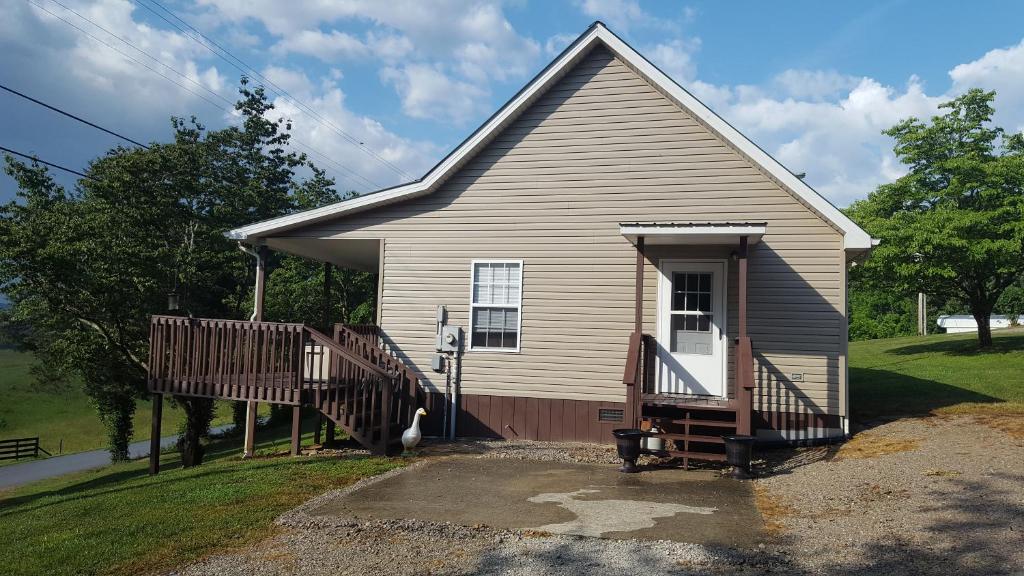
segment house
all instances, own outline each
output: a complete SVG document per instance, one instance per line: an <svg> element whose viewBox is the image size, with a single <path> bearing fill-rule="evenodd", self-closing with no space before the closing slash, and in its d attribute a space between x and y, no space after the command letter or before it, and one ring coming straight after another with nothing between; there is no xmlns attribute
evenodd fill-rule
<svg viewBox="0 0 1024 576"><path fill-rule="evenodd" d="M978 329L977 322L973 316L969 315L939 315L935 323L947 333L977 332ZM1003 329L1011 327L1013 323L1011 317L1004 315L991 315L989 320L991 329ZM1016 320L1016 324L1020 325L1024 324L1024 315L1020 315Z"/></svg>
<svg viewBox="0 0 1024 576"><path fill-rule="evenodd" d="M873 239L835 207L597 21L451 153L419 180L339 203L238 228L229 236L265 255L269 249L380 274L376 327L337 327L330 336L306 326L155 317L150 388L157 394L187 393L316 407L361 441L385 451L418 404L429 408L432 433L545 440L610 441L612 428L656 424L676 457L722 459L722 433L755 433L759 438L793 440L841 436L849 430L846 290L848 264L871 250ZM437 360L438 348L455 348L446 361Z"/></svg>

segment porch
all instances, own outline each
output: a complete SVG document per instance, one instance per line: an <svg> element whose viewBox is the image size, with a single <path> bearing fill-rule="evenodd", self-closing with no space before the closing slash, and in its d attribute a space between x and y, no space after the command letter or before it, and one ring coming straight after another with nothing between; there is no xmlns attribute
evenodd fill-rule
<svg viewBox="0 0 1024 576"><path fill-rule="evenodd" d="M748 333L748 266L751 245L759 242L767 227L762 223L652 224L621 224L620 231L636 249L634 330L630 338L622 382L626 387L625 425L650 431L662 446L646 450L651 454L681 459L685 468L693 460L725 461L724 436L752 434L754 367L752 343ZM717 272L709 263L708 272L693 273L706 268L673 268L673 262L706 261L708 253L724 255L732 262ZM645 271L652 263L657 272L656 295L645 295ZM693 367L718 353L722 356L708 365L721 364L721 371L710 370L702 374ZM645 321L645 302L655 301L655 322ZM672 260L683 254L703 258L696 260ZM734 268L735 280L718 279ZM736 325L726 330L727 319ZM732 367L725 366L731 357Z"/></svg>

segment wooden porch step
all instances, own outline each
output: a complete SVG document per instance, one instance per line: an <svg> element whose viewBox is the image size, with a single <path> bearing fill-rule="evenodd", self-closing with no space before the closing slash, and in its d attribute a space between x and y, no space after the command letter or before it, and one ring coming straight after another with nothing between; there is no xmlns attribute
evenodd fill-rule
<svg viewBox="0 0 1024 576"><path fill-rule="evenodd" d="M710 427L727 428L736 428L736 422L732 421L718 420L705 420L686 418L656 417L649 417L645 416L644 419L649 420L656 424L672 424Z"/></svg>
<svg viewBox="0 0 1024 576"><path fill-rule="evenodd" d="M725 461L727 457L723 454L691 451L663 450L659 451L649 450L645 450L644 452L651 455L663 457L671 457L692 459L696 460L719 461Z"/></svg>
<svg viewBox="0 0 1024 576"><path fill-rule="evenodd" d="M724 444L724 440L719 436L714 436L674 433L656 433L650 435L654 437L672 440L681 440L693 442L711 443Z"/></svg>

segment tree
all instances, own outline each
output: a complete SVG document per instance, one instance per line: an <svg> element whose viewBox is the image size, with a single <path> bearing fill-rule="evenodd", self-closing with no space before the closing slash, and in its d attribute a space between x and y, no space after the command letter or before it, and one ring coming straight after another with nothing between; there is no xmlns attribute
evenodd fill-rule
<svg viewBox="0 0 1024 576"><path fill-rule="evenodd" d="M289 139L287 121L270 119L273 108L261 88L251 88L243 77L237 107L242 124L210 132L194 120L172 119L174 142L151 144L148 149L116 148L90 164L84 177L71 192L56 184L43 167L6 158L6 170L18 184L18 199L0 208L0 291L11 296L12 320L29 326L24 342L50 370L79 373L109 432L112 459L127 459L135 401L144 395L149 316L166 312L168 292L177 292L184 314L239 319L252 283L252 262L223 235L226 230L258 220L279 216L295 209L305 189L295 182L295 169L306 164L305 156L284 151ZM212 413L212 401L196 398L178 398L186 413L181 446L185 465L201 463L200 438L207 434ZM334 183L315 170L316 183L307 192L325 194Z"/></svg>
<svg viewBox="0 0 1024 576"><path fill-rule="evenodd" d="M1003 129L991 126L995 93L975 89L939 107L947 112L926 123L912 117L884 132L896 140L894 152L910 171L895 182L881 186L866 199L851 206L849 214L874 236L882 240L866 264L864 273L875 277L877 285L908 295L921 290L942 300L960 298L977 321L980 347L992 346L989 318L1002 293L1024 273L1024 135L1005 135Z"/></svg>

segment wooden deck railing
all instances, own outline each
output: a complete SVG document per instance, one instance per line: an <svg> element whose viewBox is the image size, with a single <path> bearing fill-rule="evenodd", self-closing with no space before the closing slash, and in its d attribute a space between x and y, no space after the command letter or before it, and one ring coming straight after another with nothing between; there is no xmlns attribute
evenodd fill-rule
<svg viewBox="0 0 1024 576"><path fill-rule="evenodd" d="M623 377L623 382L627 388L626 413L625 424L631 427L638 427L642 411L642 398L644 393L651 392L650 385L653 372L653 339L650 335L634 332L630 337Z"/></svg>
<svg viewBox="0 0 1024 576"><path fill-rule="evenodd" d="M154 316L151 324L148 389L155 393L315 407L341 426L355 439L372 450L383 451L393 444L418 407L419 381L412 370L386 353L372 340L344 326L336 326L333 338L303 324L240 321Z"/></svg>

